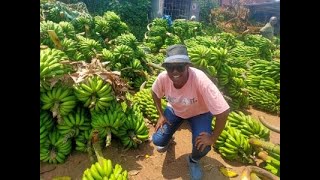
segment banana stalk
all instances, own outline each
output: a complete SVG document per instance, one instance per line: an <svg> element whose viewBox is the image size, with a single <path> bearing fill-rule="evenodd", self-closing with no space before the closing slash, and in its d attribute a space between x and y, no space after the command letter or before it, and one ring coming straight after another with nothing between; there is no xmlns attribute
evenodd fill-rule
<svg viewBox="0 0 320 180"><path fill-rule="evenodd" d="M59 39L55 32L56 31L50 30L47 31L50 37L50 38L54 43L57 49L62 50L63 48Z"/></svg>
<svg viewBox="0 0 320 180"><path fill-rule="evenodd" d="M262 124L269 129L275 132L280 133L280 127L276 127L272 125L267 122L266 121L263 116L258 116L259 119Z"/></svg>
<svg viewBox="0 0 320 180"><path fill-rule="evenodd" d="M280 154L280 146L272 143L271 142L267 142L256 138L250 138L249 141L250 144L256 146L256 147L260 147L266 150L273 152L277 154Z"/></svg>
<svg viewBox="0 0 320 180"><path fill-rule="evenodd" d="M99 133L96 131L94 131L92 137L91 141L92 143L93 148L98 161L101 166L103 166L103 158L104 160L102 151L99 141Z"/></svg>
<svg viewBox="0 0 320 180"><path fill-rule="evenodd" d="M252 172L255 173L255 174L263 179L274 180L280 180L280 178L268 171L259 167L255 166L246 166L242 172L240 180L254 180L252 179L251 178L251 174Z"/></svg>

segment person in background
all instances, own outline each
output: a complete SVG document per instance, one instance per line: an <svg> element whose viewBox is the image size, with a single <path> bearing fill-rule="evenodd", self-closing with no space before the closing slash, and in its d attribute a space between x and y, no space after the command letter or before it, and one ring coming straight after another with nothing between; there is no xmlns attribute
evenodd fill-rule
<svg viewBox="0 0 320 180"><path fill-rule="evenodd" d="M182 123L186 122L190 125L192 134L192 152L187 158L191 179L201 179L203 174L199 163L199 160L207 154L211 150L211 146L214 145L221 133L225 127L230 108L223 96L214 83L208 78L204 72L191 66L191 62L187 52L187 48L183 45L177 44L168 47L166 50L166 57L162 66L167 70L160 73L152 86L152 96L159 114L159 118L155 127L155 132L152 136L152 141L157 147L158 152L165 152L170 144L173 140L173 135ZM164 110L161 106L161 99L165 96L168 104ZM216 119L214 130L211 127L214 115Z"/></svg>
<svg viewBox="0 0 320 180"><path fill-rule="evenodd" d="M277 17L273 16L272 16L269 21L265 26L260 29L260 32L262 36L268 38L270 40L272 40L274 35L274 26L277 22Z"/></svg>

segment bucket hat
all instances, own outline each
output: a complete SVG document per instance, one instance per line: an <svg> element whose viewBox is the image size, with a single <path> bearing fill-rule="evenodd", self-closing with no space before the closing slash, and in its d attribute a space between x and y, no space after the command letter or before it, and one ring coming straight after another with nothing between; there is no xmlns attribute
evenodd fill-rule
<svg viewBox="0 0 320 180"><path fill-rule="evenodd" d="M166 50L166 57L163 63L163 64L170 63L191 63L190 58L189 58L186 46L180 44L176 44L176 45L169 46Z"/></svg>

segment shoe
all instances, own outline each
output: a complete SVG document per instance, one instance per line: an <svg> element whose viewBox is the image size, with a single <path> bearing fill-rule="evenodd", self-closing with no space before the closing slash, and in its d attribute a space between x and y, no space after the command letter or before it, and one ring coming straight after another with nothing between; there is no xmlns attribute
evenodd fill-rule
<svg viewBox="0 0 320 180"><path fill-rule="evenodd" d="M189 168L189 169L191 180L201 180L202 176L202 172L199 162L195 163L190 161L190 157L188 155L187 160Z"/></svg>
<svg viewBox="0 0 320 180"><path fill-rule="evenodd" d="M166 146L156 146L157 151L161 153L166 152L168 148L171 143L172 141L173 143L174 137L172 137Z"/></svg>

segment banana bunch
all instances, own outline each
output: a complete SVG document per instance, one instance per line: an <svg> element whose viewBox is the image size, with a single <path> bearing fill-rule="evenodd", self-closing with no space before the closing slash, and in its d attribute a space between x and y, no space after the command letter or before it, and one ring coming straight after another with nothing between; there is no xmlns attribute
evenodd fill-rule
<svg viewBox="0 0 320 180"><path fill-rule="evenodd" d="M120 139L123 145L129 149L129 148L134 147L132 148L137 148L138 144L140 144L145 141L148 140L149 136L149 130L145 123L143 115L139 109L138 105L133 104L132 108L127 112L127 118L123 125L119 128L117 135Z"/></svg>
<svg viewBox="0 0 320 180"><path fill-rule="evenodd" d="M76 111L71 112L67 115L62 116L63 122L58 124L57 127L58 132L65 137L65 141L70 138L78 136L80 131L90 130L91 129L91 125L90 120L87 113L84 111L87 110L81 107L77 107Z"/></svg>
<svg viewBox="0 0 320 180"><path fill-rule="evenodd" d="M112 86L107 82L104 81L101 77L97 76L91 76L86 79L86 80L74 85L75 94L78 99L79 100L84 103L84 107L88 107L90 110L94 110L98 112L107 109L110 105L110 101L114 100L116 98L113 94Z"/></svg>
<svg viewBox="0 0 320 180"><path fill-rule="evenodd" d="M134 57L134 53L133 49L126 45L118 45L120 46L115 46L114 51L113 49L113 54L115 58L115 63L121 63L121 67L123 68L127 66L133 58Z"/></svg>
<svg viewBox="0 0 320 180"><path fill-rule="evenodd" d="M260 58L268 60L272 60L272 53L274 50L275 46L270 40L266 38L261 35L258 35L248 34L244 37L244 41L245 45L249 46L258 47L259 49L260 54Z"/></svg>
<svg viewBox="0 0 320 180"><path fill-rule="evenodd" d="M234 68L239 68L248 69L248 65L247 64L250 60L250 58L244 57L231 57L227 59L226 64Z"/></svg>
<svg viewBox="0 0 320 180"><path fill-rule="evenodd" d="M75 136L75 141L76 147L75 145L75 150L82 152L87 152L88 150L88 143L91 139L92 138L91 135L91 129L89 130L80 131L79 135L76 138ZM99 140L101 140L100 138Z"/></svg>
<svg viewBox="0 0 320 180"><path fill-rule="evenodd" d="M96 55L101 53L102 49L102 48L101 44L97 41L93 39L83 37L83 36L78 35L77 37L78 41L78 46L79 52L83 54L87 61L91 60L94 57L96 57Z"/></svg>
<svg viewBox="0 0 320 180"><path fill-rule="evenodd" d="M43 21L41 22L40 23L40 44L46 45L51 48L54 48L55 46L48 33L48 30L50 30L54 31L59 39L62 40L64 37L63 31L60 25L51 21Z"/></svg>
<svg viewBox="0 0 320 180"><path fill-rule="evenodd" d="M252 148L250 144L249 143L248 138L242 134L239 130L230 126L226 126L225 130L222 132L216 143L216 148L217 146L218 150L222 155L224 157L229 160L235 160L248 163L252 162L252 161L249 156L252 152Z"/></svg>
<svg viewBox="0 0 320 180"><path fill-rule="evenodd" d="M281 82L280 81L280 62L276 61L269 61L257 59L255 59L255 64L250 67L250 73L256 75L260 75L264 77L269 77L273 79L275 83Z"/></svg>
<svg viewBox="0 0 320 180"><path fill-rule="evenodd" d="M51 131L54 126L53 118L51 116L49 112L40 110L40 144L41 144L45 143L48 139L48 135Z"/></svg>
<svg viewBox="0 0 320 180"><path fill-rule="evenodd" d="M248 107L249 103L249 99L247 95L241 95L243 96L235 97L231 97L231 100L226 99L228 100L227 101L230 106L232 110L236 110L245 109Z"/></svg>
<svg viewBox="0 0 320 180"><path fill-rule="evenodd" d="M249 102L255 107L268 112L275 113L280 113L280 99L275 95L271 93L264 90L256 89L258 88L247 87L247 88L249 91Z"/></svg>
<svg viewBox="0 0 320 180"><path fill-rule="evenodd" d="M156 26L160 27L164 27L167 31L169 28L168 23L166 19L160 18L156 18L152 20L151 24L147 26L147 29L150 30L152 26L153 27L157 27Z"/></svg>
<svg viewBox="0 0 320 180"><path fill-rule="evenodd" d="M166 49L168 46L176 44L181 44L181 40L180 39L177 35L173 34L170 33L165 40L164 45L163 44L162 48Z"/></svg>
<svg viewBox="0 0 320 180"><path fill-rule="evenodd" d="M188 53L192 63L196 66L200 68L204 68L208 66L208 63L211 58L212 54L212 50L209 48L203 45L198 45L189 49L188 48Z"/></svg>
<svg viewBox="0 0 320 180"><path fill-rule="evenodd" d="M234 48L230 50L230 55L234 57L241 57L252 58L250 59L254 58L258 58L260 57L259 52L259 48L255 47L247 46L243 45L239 45Z"/></svg>
<svg viewBox="0 0 320 180"><path fill-rule="evenodd" d="M106 147L111 145L111 141L112 137L111 133L112 133L118 136L119 129L124 123L126 119L125 113L123 111L120 105L119 104L109 108L106 112L91 112L92 120L91 124L93 128L99 132L99 137L103 138L106 137ZM115 101L112 103L116 103Z"/></svg>
<svg viewBox="0 0 320 180"><path fill-rule="evenodd" d="M61 26L63 34L64 34L64 38L73 39L75 39L76 36L74 27L70 22L62 21L60 22L59 23L60 27Z"/></svg>
<svg viewBox="0 0 320 180"><path fill-rule="evenodd" d="M139 108L144 115L145 116L154 124L156 123L159 117L158 113L153 101L150 88L146 89L143 89L139 91L135 94L133 98L133 102L136 103ZM166 105L166 104L165 100L161 100L162 107L163 109Z"/></svg>
<svg viewBox="0 0 320 180"><path fill-rule="evenodd" d="M211 54L209 59L208 60L208 64L211 65L212 65L219 71L222 65L226 63L228 57L228 53L227 49L222 48L218 48L212 47L209 49L211 50Z"/></svg>
<svg viewBox="0 0 320 180"><path fill-rule="evenodd" d="M228 120L228 125L233 127L236 128L241 131L242 134L249 138L252 137L262 138L263 139L268 140L270 135L270 130L265 127L257 120L253 118L249 115L245 115L243 112L239 111L234 111L230 113L227 120Z"/></svg>
<svg viewBox="0 0 320 180"><path fill-rule="evenodd" d="M68 155L69 155L72 149L72 143L70 139L65 142L63 137L61 134L57 133L59 132L55 129L49 133L48 138L49 138L45 143L41 144L40 149L40 160L44 162L52 163L56 164L57 163L63 163Z"/></svg>
<svg viewBox="0 0 320 180"><path fill-rule="evenodd" d="M111 51L106 49L107 48L103 48L102 53L102 60L105 61L114 62L115 60L115 58L112 52Z"/></svg>
<svg viewBox="0 0 320 180"><path fill-rule="evenodd" d="M67 58L66 54L62 51L57 49L53 49L47 48L49 49L40 50L40 79L44 79L49 78L60 75L64 74L70 71L70 69L66 66L60 63L62 60L66 60Z"/></svg>
<svg viewBox="0 0 320 180"><path fill-rule="evenodd" d="M225 64L222 64L219 70L218 71L217 77L219 82L219 84L221 87L225 87L231 80L231 78L236 76L236 71L234 70L229 66Z"/></svg>
<svg viewBox="0 0 320 180"><path fill-rule="evenodd" d="M125 45L129 47L134 50L138 49L137 48L138 41L137 40L135 36L131 33L125 33L127 34L122 34L116 38L114 40L114 44L117 46L121 45Z"/></svg>
<svg viewBox="0 0 320 180"><path fill-rule="evenodd" d="M215 46L213 47L219 47L228 49L228 50L233 48L236 47L236 38L233 34L225 32L220 32L222 33L218 33L214 35L213 39L215 42Z"/></svg>
<svg viewBox="0 0 320 180"><path fill-rule="evenodd" d="M208 76L215 77L217 76L217 71L215 67L211 65L208 65L206 68L206 72L210 75Z"/></svg>
<svg viewBox="0 0 320 180"><path fill-rule="evenodd" d="M190 48L194 46L195 45L201 45L205 46L209 48L212 47L216 47L216 43L212 38L212 36L205 35L207 36L199 36L191 38L185 41L185 44L186 42L188 48ZM193 43L189 42L191 41L195 42Z"/></svg>
<svg viewBox="0 0 320 180"><path fill-rule="evenodd" d="M54 117L58 116L58 120L60 121L60 116L66 115L73 110L77 103L77 99L73 92L71 88L60 86L56 86L58 87L53 87L52 90L47 91L40 94L40 99L43 103L42 109L45 110L49 110L52 112L53 116Z"/></svg>
<svg viewBox="0 0 320 180"><path fill-rule="evenodd" d="M78 60L80 59L76 59L77 47L77 42L75 40L66 38L62 40L61 43L63 49L62 50L68 57L70 59L74 60Z"/></svg>
<svg viewBox="0 0 320 180"><path fill-rule="evenodd" d="M243 92L242 93L242 89L246 87L245 81L241 78L236 77L232 77L231 80L226 87L228 92L228 96L229 94L232 98L235 97L239 97L247 95Z"/></svg>
<svg viewBox="0 0 320 180"><path fill-rule="evenodd" d="M91 167L86 169L83 174L82 180L93 180L97 179L106 180L127 180L128 178L128 174L126 170L123 170L122 166L118 164L117 163L113 169L112 163L113 162L109 159L102 158L101 163L97 162L91 165Z"/></svg>
<svg viewBox="0 0 320 180"><path fill-rule="evenodd" d="M280 176L280 159L276 159L276 158L271 157L266 161L266 165L264 166L264 170L265 169L278 176Z"/></svg>
<svg viewBox="0 0 320 180"><path fill-rule="evenodd" d="M94 28L94 24L95 26L93 18L91 16L85 15L87 16L79 16L72 21L71 20L73 27L74 25L75 32L76 34L85 32L86 34L86 36L90 36L92 30L93 32Z"/></svg>
<svg viewBox="0 0 320 180"><path fill-rule="evenodd" d="M151 88L153 84L157 77L158 76L149 76L144 87L146 89Z"/></svg>

